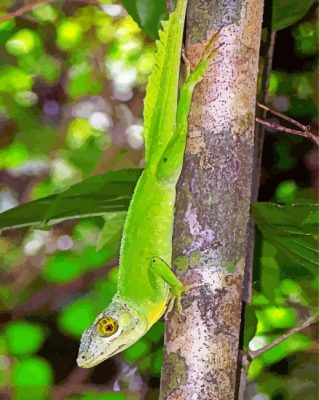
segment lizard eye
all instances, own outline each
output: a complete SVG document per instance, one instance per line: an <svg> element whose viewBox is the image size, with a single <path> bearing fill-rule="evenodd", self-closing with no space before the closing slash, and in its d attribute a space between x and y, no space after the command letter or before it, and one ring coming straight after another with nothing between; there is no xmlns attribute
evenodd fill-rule
<svg viewBox="0 0 319 400"><path fill-rule="evenodd" d="M102 317L97 323L97 331L99 336L104 337L108 337L113 335L118 329L118 322L114 319L110 317Z"/></svg>

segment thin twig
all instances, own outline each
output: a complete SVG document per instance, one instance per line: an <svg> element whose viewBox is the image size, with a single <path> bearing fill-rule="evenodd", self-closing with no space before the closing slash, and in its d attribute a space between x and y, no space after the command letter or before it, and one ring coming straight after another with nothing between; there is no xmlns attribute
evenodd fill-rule
<svg viewBox="0 0 319 400"><path fill-rule="evenodd" d="M259 102L256 102L257 106L262 109L269 112L274 115L275 115L284 120L285 120L301 129L301 131L299 130L288 128L274 122L267 121L260 119L256 119L256 121L263 125L275 130L293 134L306 137L314 141L319 146L319 137L310 131L310 126L304 125L292 118Z"/></svg>
<svg viewBox="0 0 319 400"><path fill-rule="evenodd" d="M173 5L171 0L166 0L166 7L167 13L168 15L171 11L172 12Z"/></svg>
<svg viewBox="0 0 319 400"><path fill-rule="evenodd" d="M93 371L92 369L87 369L76 367L75 367L68 376L66 380L64 381L63 386L65 386L77 384L82 384L89 378Z"/></svg>
<svg viewBox="0 0 319 400"><path fill-rule="evenodd" d="M267 3L265 13L265 22L268 27L267 32L266 51L264 56L265 60L262 75L262 85L258 97L264 104L268 99L268 91L272 66L276 37L276 32L271 31L272 11L272 1ZM251 304L252 294L252 282L255 240L255 223L252 215L250 215L247 233L247 247L244 278L243 289L243 301L247 304ZM255 125L254 141L255 145L254 146L253 171L251 191L251 202L253 203L257 202L259 192L262 161L263 146L265 133L265 127L261 125ZM257 111L257 116L266 119L266 111L261 109Z"/></svg>
<svg viewBox="0 0 319 400"><path fill-rule="evenodd" d="M42 5L54 2L58 0L39 0L33 3L27 3L22 7L14 11L10 12L7 14L0 16L0 23L4 22L23 15L28 12L29 12ZM89 4L101 4L96 0L68 0L70 1L74 1L81 2Z"/></svg>
<svg viewBox="0 0 319 400"><path fill-rule="evenodd" d="M307 128L307 127L290 117L289 117L282 113L267 106L266 105L259 102L256 102L257 106L283 119L288 121L292 124L297 126L303 130L306 130Z"/></svg>
<svg viewBox="0 0 319 400"><path fill-rule="evenodd" d="M256 121L261 124L268 127L268 128L276 130L301 136L308 137L307 133L303 131L301 131L294 129L285 127L275 122L272 122L256 118Z"/></svg>
<svg viewBox="0 0 319 400"><path fill-rule="evenodd" d="M41 5L45 4L50 3L57 0L40 0L34 3L24 3L26 4L22 7L14 11L0 17L0 23L14 18L17 17L21 16L27 12L31 11Z"/></svg>
<svg viewBox="0 0 319 400"><path fill-rule="evenodd" d="M72 395L78 395L89 392L97 393L106 392L112 391L112 387L108 385L104 385L90 384L78 383L80 384L57 385L52 387L51 392L52 398L55 400L62 400Z"/></svg>
<svg viewBox="0 0 319 400"><path fill-rule="evenodd" d="M92 284L101 277L105 276L108 271L114 266L118 265L118 259L113 260L105 266L93 271L89 271L88 273L77 279L71 282L60 284L52 285L42 289L35 293L32 297L22 304L20 304L15 308L13 309L12 314L15 318L20 317L26 314L32 314L46 307L50 308L56 299L64 293L70 293L82 290L86 288Z"/></svg>
<svg viewBox="0 0 319 400"><path fill-rule="evenodd" d="M311 316L305 320L302 324L295 327L291 329L284 334L279 337L272 342L261 348L257 350L249 350L249 355L252 360L269 350L277 345L289 337L298 332L301 331L312 324L318 321L319 313L318 311L317 313L312 316Z"/></svg>
<svg viewBox="0 0 319 400"><path fill-rule="evenodd" d="M298 130L286 127L283 126L275 122L272 122L260 119L261 118L256 118L256 121L261 124L268 127L268 128L287 133L305 137L310 139L314 141L318 146L319 144L319 136L316 135L311 132L308 127L304 128L308 130Z"/></svg>
<svg viewBox="0 0 319 400"><path fill-rule="evenodd" d="M262 83L258 94L258 98L261 102L266 103L268 99L268 95L276 38L276 32L271 30L272 20L273 0L266 1L264 12L264 23L267 30L267 34L265 46L262 51L264 59L261 81ZM255 221L250 213L247 231L247 245L243 286L242 297L242 310L241 333L244 329L244 315L246 305L251 303L252 295L253 265L254 261L255 239ZM259 193L262 164L262 159L265 131L265 126L256 124L255 128L254 137L253 172L252 173L251 198L252 203L257 202ZM239 350L238 357L238 364L236 382L235 398L242 400L245 398L245 394L247 382L247 373L250 361L243 350ZM266 118L266 110L258 109L255 114L262 119Z"/></svg>

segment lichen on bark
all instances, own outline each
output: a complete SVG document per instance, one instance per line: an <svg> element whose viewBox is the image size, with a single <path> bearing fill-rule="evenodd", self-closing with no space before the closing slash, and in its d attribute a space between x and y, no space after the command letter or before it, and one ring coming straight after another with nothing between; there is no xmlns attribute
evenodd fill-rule
<svg viewBox="0 0 319 400"><path fill-rule="evenodd" d="M233 399L235 390L240 324L241 298L246 252L246 234L249 212L253 154L255 104L259 46L263 4L262 0L189 0L188 8L186 53L193 65L199 60L209 37L221 26L220 41L224 43L205 78L195 90L189 122L189 133L182 174L178 185L173 244L177 272L186 285L202 285L184 294L182 301L183 314L174 311L168 316L165 335L165 349L161 385L161 399L224 400Z"/></svg>

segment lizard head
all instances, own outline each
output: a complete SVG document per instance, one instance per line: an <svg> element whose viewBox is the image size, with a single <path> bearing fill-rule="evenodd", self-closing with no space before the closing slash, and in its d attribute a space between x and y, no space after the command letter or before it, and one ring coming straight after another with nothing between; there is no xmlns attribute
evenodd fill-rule
<svg viewBox="0 0 319 400"><path fill-rule="evenodd" d="M82 335L77 363L79 367L88 368L96 365L134 344L137 340L143 336L147 330L147 321L143 314L133 305L122 299L115 297L110 304L102 313L98 315L94 322Z"/></svg>

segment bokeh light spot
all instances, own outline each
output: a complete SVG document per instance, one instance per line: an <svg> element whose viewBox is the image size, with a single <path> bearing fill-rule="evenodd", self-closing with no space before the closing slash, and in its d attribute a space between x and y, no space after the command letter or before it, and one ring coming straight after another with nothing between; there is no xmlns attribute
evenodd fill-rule
<svg viewBox="0 0 319 400"><path fill-rule="evenodd" d="M68 50L77 45L80 41L82 37L82 30L80 24L74 20L69 19L64 21L58 25L57 30L57 46L63 50Z"/></svg>
<svg viewBox="0 0 319 400"><path fill-rule="evenodd" d="M40 39L37 33L31 30L27 29L22 29L13 35L6 43L6 48L9 53L13 55L18 56L30 53L40 42Z"/></svg>
<svg viewBox="0 0 319 400"><path fill-rule="evenodd" d="M38 357L34 357L25 359L15 364L12 371L12 383L17 386L27 387L38 386L47 386L52 384L53 380L53 375L52 370L50 364L43 359Z"/></svg>
<svg viewBox="0 0 319 400"><path fill-rule="evenodd" d="M43 328L41 326L31 323L23 321L17 321L8 323L5 332L5 338L7 343L8 349L12 355L25 355L37 351L41 346L45 337Z"/></svg>
<svg viewBox="0 0 319 400"><path fill-rule="evenodd" d="M297 186L295 182L291 180L286 181L282 182L277 186L275 196L277 201L280 202L289 202L293 200L295 196L297 190Z"/></svg>

